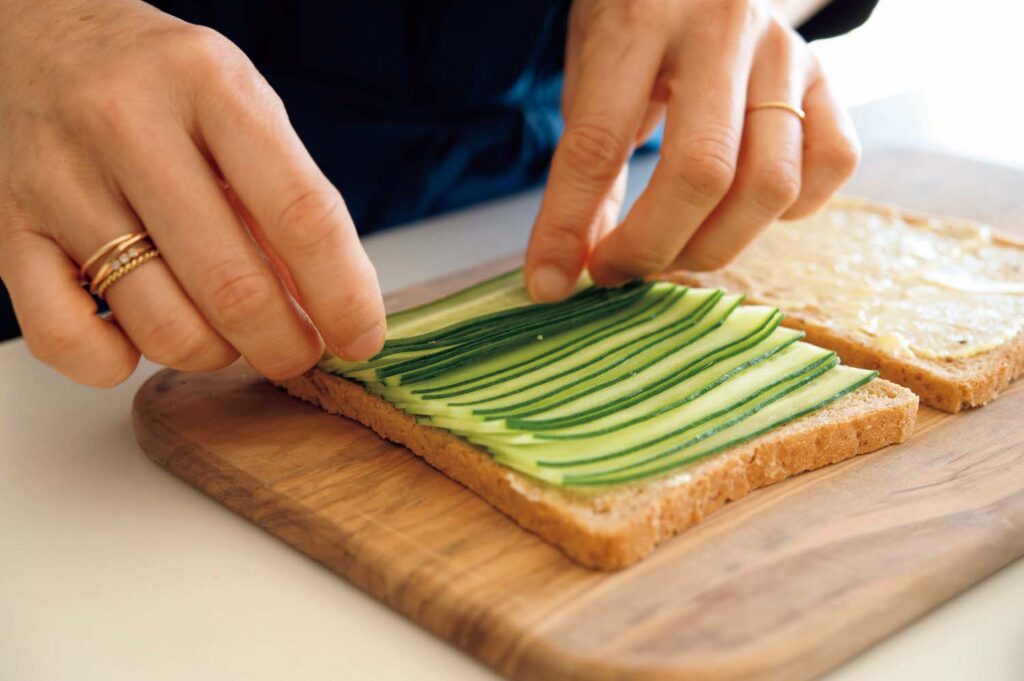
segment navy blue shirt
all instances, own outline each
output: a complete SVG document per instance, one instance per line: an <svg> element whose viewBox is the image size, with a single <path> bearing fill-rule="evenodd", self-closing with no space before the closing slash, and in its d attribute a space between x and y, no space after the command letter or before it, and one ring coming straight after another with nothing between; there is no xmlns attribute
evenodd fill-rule
<svg viewBox="0 0 1024 681"><path fill-rule="evenodd" d="M316 3L249 0L186 1L164 0L153 3L183 19L215 27L244 50L286 103L293 125L317 162L345 197L358 228L362 233L518 190L541 179L561 129L558 108L568 3L531 0L512 2L382 0Z"/></svg>
<svg viewBox="0 0 1024 681"><path fill-rule="evenodd" d="M359 230L363 233L519 190L542 181L561 128L559 100L569 1L532 0L339 0L324 2L287 0L153 0L154 5L185 20L212 27L240 46L283 98L296 129L317 162L343 194ZM865 21L878 0L835 0L799 30L808 39L839 34ZM4 288L0 284L0 340L19 334Z"/></svg>
<svg viewBox="0 0 1024 681"><path fill-rule="evenodd" d="M358 229L363 233L515 191L542 180L560 131L559 100L569 0L347 0L315 3L278 0L157 0L153 4L186 20L216 28L244 50L285 101L295 127L316 160L345 197ZM866 19L876 0L839 0L801 28L809 39L838 32Z"/></svg>

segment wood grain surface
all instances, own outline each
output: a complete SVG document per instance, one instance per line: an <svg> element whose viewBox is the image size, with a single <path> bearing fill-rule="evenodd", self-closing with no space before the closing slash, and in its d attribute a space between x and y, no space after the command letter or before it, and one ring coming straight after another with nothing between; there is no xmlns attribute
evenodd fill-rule
<svg viewBox="0 0 1024 681"><path fill-rule="evenodd" d="M381 440L362 426L297 402L238 365L211 375L160 371L137 394L134 411L135 432L145 452L172 472L491 667L515 679L807 679L821 674L1024 553L1024 382L1019 382L988 407L953 416L922 408L915 434L908 442L760 490L671 541L638 566L613 575L586 571L403 449ZM1022 179L1012 171L945 160L924 164L896 152L870 159L852 187L861 194L918 208L986 219L1007 230L1024 223L1024 204L1006 198ZM512 264L507 261L393 295L388 301L394 310L453 290ZM989 177L963 192L958 175ZM933 179L899 179L919 169ZM1003 198L986 200L990 190Z"/></svg>

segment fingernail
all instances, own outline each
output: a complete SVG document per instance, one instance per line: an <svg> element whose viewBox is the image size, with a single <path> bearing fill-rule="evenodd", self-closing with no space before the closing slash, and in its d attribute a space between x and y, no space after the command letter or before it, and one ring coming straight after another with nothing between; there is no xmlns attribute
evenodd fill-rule
<svg viewBox="0 0 1024 681"><path fill-rule="evenodd" d="M567 275L557 267L545 265L537 268L533 273L530 280L530 292L534 299L543 302L560 300L568 296L571 291L572 283Z"/></svg>
<svg viewBox="0 0 1024 681"><path fill-rule="evenodd" d="M348 344L341 349L339 353L342 357L350 361L359 361L368 359L377 353L383 345L385 334L384 326L376 325L362 334L354 341Z"/></svg>

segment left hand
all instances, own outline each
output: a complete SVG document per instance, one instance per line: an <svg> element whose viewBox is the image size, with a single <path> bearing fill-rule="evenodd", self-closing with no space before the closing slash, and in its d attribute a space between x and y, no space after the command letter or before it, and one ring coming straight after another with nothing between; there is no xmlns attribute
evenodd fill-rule
<svg viewBox="0 0 1024 681"><path fill-rule="evenodd" d="M819 208L852 173L859 159L859 146L850 119L836 101L813 54L796 32L773 14L767 0L576 0L571 9L562 104L566 128L554 155L544 199L532 233L527 262L527 281L534 299L546 301L564 298L586 265L596 283L614 285L636 277L679 268L707 270L724 266L774 219L803 217ZM648 185L621 224L616 227L625 184L626 164L636 145L649 137L664 118L665 127L660 159ZM784 101L806 111L806 121L783 109L747 110L766 101Z"/></svg>

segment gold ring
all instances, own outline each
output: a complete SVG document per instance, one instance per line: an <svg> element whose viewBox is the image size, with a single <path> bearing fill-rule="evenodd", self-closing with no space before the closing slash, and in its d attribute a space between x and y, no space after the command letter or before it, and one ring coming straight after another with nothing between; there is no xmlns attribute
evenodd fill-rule
<svg viewBox="0 0 1024 681"><path fill-rule="evenodd" d="M94 293L99 284L111 274L136 256L155 247L146 233L137 233L122 241L106 254L106 259L91 280L90 290Z"/></svg>
<svg viewBox="0 0 1024 681"><path fill-rule="evenodd" d="M112 239L100 247L88 258L82 264L79 271L79 280L83 285L88 281L87 274L89 269L112 250L120 246L125 242L131 240L137 241L140 236L143 237L147 236L145 232L141 233L129 233Z"/></svg>
<svg viewBox="0 0 1024 681"><path fill-rule="evenodd" d="M97 285L95 292L96 295L102 297L109 288L111 286L129 273L145 263L160 256L160 254L157 248L153 246L142 253L131 259L126 263L115 270Z"/></svg>
<svg viewBox="0 0 1024 681"><path fill-rule="evenodd" d="M803 122L806 118L806 113L800 108L783 101L768 101L751 106L747 109L748 113L754 111L764 109L778 109L790 112L795 115Z"/></svg>

